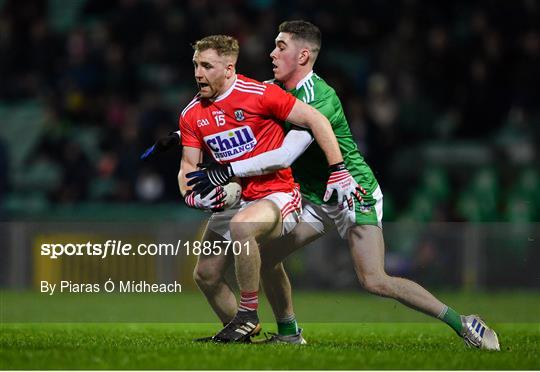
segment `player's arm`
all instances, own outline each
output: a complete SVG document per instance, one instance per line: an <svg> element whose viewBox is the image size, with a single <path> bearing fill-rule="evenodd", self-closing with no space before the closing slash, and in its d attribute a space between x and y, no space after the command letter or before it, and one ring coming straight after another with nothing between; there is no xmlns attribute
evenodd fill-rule
<svg viewBox="0 0 540 372"><path fill-rule="evenodd" d="M285 137L281 147L258 155L251 158L237 161L226 164L212 163L199 164L203 170L199 177L195 180L198 182L203 181L212 185L224 185L228 183L232 177L251 177L271 173L281 169L288 168L309 146L313 142L313 138L307 130L300 128L290 130Z"/></svg>
<svg viewBox="0 0 540 372"><path fill-rule="evenodd" d="M261 175L271 173L278 170L290 167L298 157L305 152L305 151L313 141L313 137L309 131L304 128L294 127L286 135L280 148L260 154L251 158L237 161L221 165L208 165L210 169L208 170L209 176L215 178L215 183L221 183L226 182L234 176L243 177L248 177ZM327 100L317 100L310 104L323 114L325 117L330 118L334 113L335 109Z"/></svg>
<svg viewBox="0 0 540 372"><path fill-rule="evenodd" d="M347 207L351 210L354 209L354 203L352 195L359 201L363 200L361 195L366 193L365 189L358 185L347 169L344 162L337 140L333 131L331 125L326 116L311 106L297 99L295 104L287 119L290 123L309 128L312 132L314 137L326 156L329 164L329 176L326 191L322 201L328 202L335 190L337 194L337 200L342 208ZM323 110L327 115L330 113ZM322 106L328 106L327 103Z"/></svg>
<svg viewBox="0 0 540 372"><path fill-rule="evenodd" d="M157 140L151 147L147 148L144 152L140 157L141 160L148 160L155 155L163 152L167 151L173 147L181 145L181 134L180 130L173 132L169 133L166 137L163 137Z"/></svg>
<svg viewBox="0 0 540 372"><path fill-rule="evenodd" d="M199 194L193 190L188 182L188 175L198 171L198 165L202 160L203 154L201 149L193 147L185 146L182 152L182 158L180 168L178 175L178 183L181 194L184 198L185 203L190 207L210 211L217 211L222 210L224 203L224 199L226 195L222 186L213 187L209 192L204 195Z"/></svg>
<svg viewBox="0 0 540 372"><path fill-rule="evenodd" d="M323 151L330 166L343 162L343 158L336 138L330 123L327 118L314 108L307 104L297 99L286 120L287 121L301 127L309 129L312 132L315 139Z"/></svg>
<svg viewBox="0 0 540 372"><path fill-rule="evenodd" d="M204 173L200 176L213 185L224 185L234 176L244 177L264 174L288 167L304 152L313 140L309 132L300 130L291 130L286 136L282 145L279 149L273 150L246 160L239 161L224 165L216 163L204 164ZM288 115L287 120L294 124L311 130L326 155L332 171L344 169L341 152L330 123L327 118L314 108L294 98L294 104Z"/></svg>
<svg viewBox="0 0 540 372"><path fill-rule="evenodd" d="M183 148L180 169L178 175L178 182L180 191L182 196L185 197L187 191L192 189L187 185L187 181L186 174L192 172L196 171L198 169L197 164L202 161L203 154L201 149L193 147L186 146Z"/></svg>
<svg viewBox="0 0 540 372"><path fill-rule="evenodd" d="M309 146L313 142L313 138L308 130L300 129L291 129L285 137L281 147L258 155L248 159L231 162L230 164L232 175L240 177L249 177L271 173L281 169L288 168Z"/></svg>

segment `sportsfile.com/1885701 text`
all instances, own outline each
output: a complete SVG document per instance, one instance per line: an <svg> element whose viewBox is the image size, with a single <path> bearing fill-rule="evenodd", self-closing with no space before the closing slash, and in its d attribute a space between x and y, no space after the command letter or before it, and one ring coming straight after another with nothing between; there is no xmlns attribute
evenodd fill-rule
<svg viewBox="0 0 540 372"><path fill-rule="evenodd" d="M40 254L51 259L56 259L63 256L96 256L102 259L111 256L129 256L133 255L150 256L204 255L206 256L227 254L238 255L250 253L249 242L229 241L185 241L179 240L174 243L141 243L135 244L122 242L121 240L108 240L104 242L94 242L88 241L84 243L42 243L40 249Z"/></svg>

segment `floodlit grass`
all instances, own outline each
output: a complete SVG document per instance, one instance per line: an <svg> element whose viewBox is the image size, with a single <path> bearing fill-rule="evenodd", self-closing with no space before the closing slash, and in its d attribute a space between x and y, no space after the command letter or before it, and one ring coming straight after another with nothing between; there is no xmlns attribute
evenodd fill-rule
<svg viewBox="0 0 540 372"><path fill-rule="evenodd" d="M217 325L201 324L42 324L4 325L0 339L0 362L2 369L536 369L540 368L538 324L496 324L503 350L498 353L467 349L457 337L444 325L428 323L359 323L336 323L330 324L310 323L304 325L304 332L309 344L305 346L281 345L227 345L191 342L193 338L208 335L216 330Z"/></svg>
<svg viewBox="0 0 540 372"><path fill-rule="evenodd" d="M0 350L0 369L280 369L540 369L540 347L539 296L534 293L506 293L477 295L453 293L442 294L458 310L469 313L478 311L499 334L502 351L497 353L468 349L447 325L415 313L392 301L350 293L298 293L295 297L297 312L308 345L227 345L191 342L193 338L212 335L220 325L201 320L212 316L201 294L182 294L176 297L140 296L71 296L52 298L33 293L3 292L1 301ZM264 300L261 316L266 331L276 331ZM178 313L173 322L163 322ZM62 318L68 321L61 323L50 323ZM131 323L120 322L123 316ZM168 315L161 318L159 311Z"/></svg>

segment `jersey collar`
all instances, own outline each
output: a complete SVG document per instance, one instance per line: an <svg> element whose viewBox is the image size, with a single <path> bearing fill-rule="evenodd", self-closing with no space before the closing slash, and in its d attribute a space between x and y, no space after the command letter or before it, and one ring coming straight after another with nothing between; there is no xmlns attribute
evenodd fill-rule
<svg viewBox="0 0 540 372"><path fill-rule="evenodd" d="M304 83L312 77L314 73L312 69L302 80L300 80L296 86L296 89L298 89L304 85Z"/></svg>
<svg viewBox="0 0 540 372"><path fill-rule="evenodd" d="M217 102L222 100L229 96L234 89L238 78L237 74L233 83L230 88L219 96L214 99L214 102Z"/></svg>

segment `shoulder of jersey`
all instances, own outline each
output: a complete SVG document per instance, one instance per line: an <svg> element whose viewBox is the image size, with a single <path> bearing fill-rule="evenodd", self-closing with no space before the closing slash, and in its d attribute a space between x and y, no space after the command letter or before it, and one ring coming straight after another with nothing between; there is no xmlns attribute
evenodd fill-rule
<svg viewBox="0 0 540 372"><path fill-rule="evenodd" d="M303 82L303 83L298 90L303 90L305 94L302 100L307 103L313 102L315 99L314 81L314 77L316 77L319 79L317 75L313 74L310 78Z"/></svg>
<svg viewBox="0 0 540 372"><path fill-rule="evenodd" d="M313 83L318 85L318 87L320 87L326 90L326 89L330 89L333 90L333 89L325 80L315 73L314 73L311 78Z"/></svg>
<svg viewBox="0 0 540 372"><path fill-rule="evenodd" d="M194 107L200 102L200 96L198 95L196 95L181 112L181 117L185 117L186 114Z"/></svg>
<svg viewBox="0 0 540 372"><path fill-rule="evenodd" d="M306 80L298 90L303 90L305 94L303 100L304 102L309 103L319 99L323 99L330 92L334 92L333 88L328 85L321 77L314 73L310 78ZM317 82L318 86L318 90L317 91L313 88Z"/></svg>
<svg viewBox="0 0 540 372"><path fill-rule="evenodd" d="M259 82L253 79L247 78L241 75L238 75L235 85L234 89L241 92L255 94L259 95L263 95L265 90L266 90L267 84Z"/></svg>

